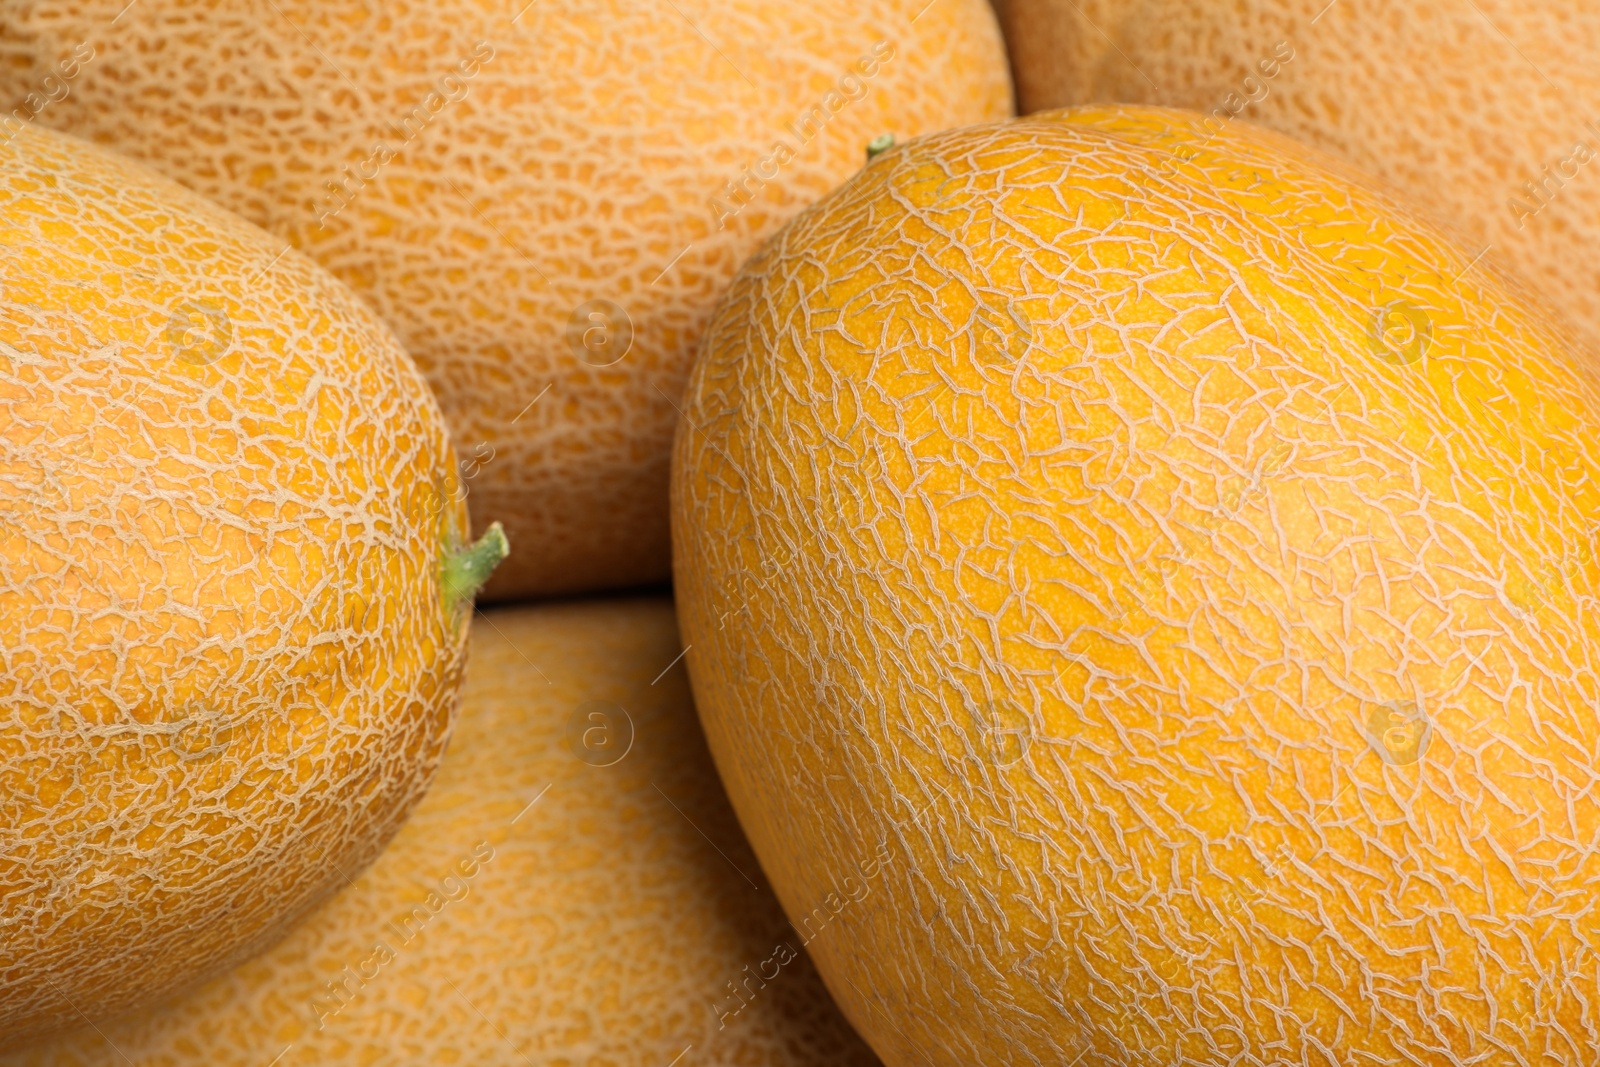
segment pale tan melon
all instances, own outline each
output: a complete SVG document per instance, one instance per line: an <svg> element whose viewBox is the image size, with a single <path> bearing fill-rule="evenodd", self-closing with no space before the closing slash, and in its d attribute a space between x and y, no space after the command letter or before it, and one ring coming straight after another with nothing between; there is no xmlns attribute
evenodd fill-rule
<svg viewBox="0 0 1600 1067"><path fill-rule="evenodd" d="M867 1067L878 1062L843 1021L765 883L717 780L698 727L681 662L670 601L655 598L492 611L478 620L459 726L433 788L381 858L280 944L224 977L149 1014L108 1022L0 1059L6 1067L265 1067L355 1067L370 1064L636 1064L648 1067Z"/></svg>
<svg viewBox="0 0 1600 1067"><path fill-rule="evenodd" d="M0 1032L8 1041L163 995L258 950L375 856L425 789L446 741L460 682L474 569L494 562L503 541L458 554L466 513L451 499L456 467L441 416L418 372L380 321L329 273L244 221L142 167L43 128L24 128L0 142L0 684Z"/></svg>
<svg viewBox="0 0 1600 1067"><path fill-rule="evenodd" d="M0 100L25 98L83 40L95 53L35 119L113 145L243 214L310 254L361 292L393 326L436 390L460 454L475 526L499 518L520 550L499 571L487 594L502 597L624 586L668 578L667 462L677 403L700 329L736 268L781 221L858 170L868 141L883 132L910 135L1009 115L1011 93L997 27L985 0L892 0L604 2L432 0L375 6L362 0L188 3L183 0L51 0L0 4Z"/></svg>
<svg viewBox="0 0 1600 1067"><path fill-rule="evenodd" d="M1237 122L1215 136L1194 112L1107 106L934 135L893 150L781 231L742 271L710 327L687 394L674 462L675 587L696 702L729 794L788 913L799 923L841 878L888 850L883 886L837 920L847 937L817 941L812 956L848 1016L890 1066L1589 1063L1599 1059L1600 929L1588 919L1600 866L1599 600L1600 383L1548 315L1403 208L1285 137Z"/></svg>
<svg viewBox="0 0 1600 1067"><path fill-rule="evenodd" d="M1595 341L1600 334L1600 6L1586 0L1405 0L1199 0L995 0L1007 37L1021 111L1097 102L1126 101L1199 109L1216 120L1258 122L1340 155L1389 183L1420 208L1459 231L1472 254L1510 266Z"/></svg>

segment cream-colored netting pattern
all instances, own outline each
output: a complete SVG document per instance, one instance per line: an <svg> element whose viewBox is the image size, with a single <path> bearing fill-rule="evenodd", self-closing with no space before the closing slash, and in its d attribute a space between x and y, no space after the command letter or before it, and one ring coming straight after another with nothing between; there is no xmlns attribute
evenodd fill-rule
<svg viewBox="0 0 1600 1067"><path fill-rule="evenodd" d="M746 267L712 325L690 385L675 458L676 581L696 698L729 792L790 915L803 915L880 846L891 852L885 892L844 915L849 937L820 944L814 958L853 1021L890 1065L1078 1064L1082 1067L1588 1063L1600 1056L1600 936L1592 917L1600 823L1595 534L1600 390L1548 314L1392 202L1283 138L1236 123L1217 133L1186 113L1107 107L933 136L887 153L847 190L803 213Z"/></svg>
<svg viewBox="0 0 1600 1067"><path fill-rule="evenodd" d="M164 178L50 131L30 126L0 145L0 1029L9 1038L120 1008L201 977L270 943L299 915L369 862L423 792L446 740L464 653L464 619L441 601L439 561L465 517L451 495L454 462L439 413L420 376L387 329L339 281L269 236Z"/></svg>

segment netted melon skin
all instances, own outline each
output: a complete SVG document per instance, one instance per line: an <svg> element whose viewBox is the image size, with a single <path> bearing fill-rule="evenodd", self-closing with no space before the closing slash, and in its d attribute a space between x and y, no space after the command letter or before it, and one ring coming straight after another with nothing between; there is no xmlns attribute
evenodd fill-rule
<svg viewBox="0 0 1600 1067"><path fill-rule="evenodd" d="M1216 136L1195 113L1109 105L931 136L893 151L781 231L740 273L712 324L688 389L674 460L675 588L697 706L730 797L791 917L880 847L892 855L884 884L813 957L847 1014L887 1064L1184 1067L1335 1063L1479 1064L1588 1063L1599 1057L1600 934L1587 917L1599 868L1598 582L1600 393L1592 366L1553 317L1403 207L1282 136L1238 123Z"/></svg>
<svg viewBox="0 0 1600 1067"><path fill-rule="evenodd" d="M887 131L904 136L1008 116L1011 91L998 30L985 0L857 0L640 3L630 0L517 4L446 0L373 5L355 0L277 3L142 0L116 19L124 0L0 3L0 99L20 98L80 41L92 42L96 55L37 119L136 156L301 248L357 289L393 327L436 391L463 461L474 525L502 520L513 543L540 546L506 560L485 595L503 599L663 582L669 577L668 458L677 404L700 330L735 269L783 220L860 169L868 140ZM448 74L452 97L410 140L395 130ZM329 181L345 181L343 168L375 177L328 219ZM843 105L807 140L787 128L832 94ZM582 307L604 300L623 310L595 326ZM368 162L380 142L397 153L378 169ZM795 150L792 160L771 159L778 141Z"/></svg>
<svg viewBox="0 0 1600 1067"><path fill-rule="evenodd" d="M329 273L248 223L143 167L47 129L28 127L0 144L0 749L0 1033L11 1041L163 996L258 951L374 857L424 791L446 742L465 652L465 620L440 592L440 560L466 516L449 494L455 466L442 417L417 370L378 318Z"/></svg>
<svg viewBox="0 0 1600 1067"><path fill-rule="evenodd" d="M1114 100L1190 108L1260 123L1347 159L1409 198L1415 207L1457 230L1470 252L1511 267L1583 332L1591 346L1600 341L1600 173L1594 164L1600 141L1600 8L1586 0L1476 0L1472 2L1329 0L1000 0L995 4L1007 34L1021 112Z"/></svg>
<svg viewBox="0 0 1600 1067"><path fill-rule="evenodd" d="M743 838L704 747L681 663L662 673L680 652L670 600L638 599L491 610L476 627L459 725L434 787L376 864L274 948L224 977L143 1017L108 1021L0 1060L7 1067L210 1067L326 1067L386 1064L622 1064L727 1067L870 1067L878 1062L845 1023L803 952L765 983L749 979L783 942L800 949ZM623 717L609 721L618 747L607 753L597 736L588 750L571 726L574 711L592 701L622 708L631 722L631 746L622 747ZM743 1010L727 983L751 981Z"/></svg>

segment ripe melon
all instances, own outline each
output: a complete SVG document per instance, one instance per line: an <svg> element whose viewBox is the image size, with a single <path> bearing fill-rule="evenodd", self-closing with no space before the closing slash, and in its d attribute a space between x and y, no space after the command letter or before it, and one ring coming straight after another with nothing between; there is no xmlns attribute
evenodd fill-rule
<svg viewBox="0 0 1600 1067"><path fill-rule="evenodd" d="M1474 0L1470 3L1301 0L996 0L1008 41L1021 111L1109 101L1159 104L1207 111L1218 126L1237 119L1260 123L1353 161L1459 231L1470 253L1511 266L1593 340L1600 337L1600 163L1600 118L1591 103L1600 97L1600 7L1586 0Z"/></svg>
<svg viewBox="0 0 1600 1067"><path fill-rule="evenodd" d="M224 977L142 1016L109 1021L1 1060L4 1067L86 1067L114 1062L135 1067L355 1067L370 1064L639 1064L865 1067L877 1061L841 1017L767 887L716 778L689 697L670 601L649 599L574 603L489 612L476 628L459 725L434 787L382 857L280 944Z"/></svg>
<svg viewBox="0 0 1600 1067"><path fill-rule="evenodd" d="M13 1039L124 1008L198 979L260 949L376 854L426 788L445 744L457 697L472 586L505 547L496 530L474 549L461 546L466 513L452 498L456 467L442 418L421 377L383 324L327 272L251 225L146 169L49 130L26 127L0 142L0 746L0 1034Z"/></svg>
<svg viewBox="0 0 1600 1067"><path fill-rule="evenodd" d="M55 0L0 7L0 99L23 98L83 41L94 53L35 119L119 148L238 212L310 254L357 290L391 323L437 393L456 443L475 527L500 518L514 543L540 546L506 561L485 596L522 597L665 581L669 576L668 461L677 405L700 331L736 268L782 221L859 170L869 140L887 131L901 137L1010 115L1010 85L998 29L986 0L745 0L721 5L698 0L511 3L445 0L377 7L363 0L192 3L176 0Z"/></svg>
<svg viewBox="0 0 1600 1067"><path fill-rule="evenodd" d="M942 133L893 149L786 227L743 268L710 326L687 395L674 458L675 587L696 702L731 799L789 915L799 923L837 881L886 850L882 887L837 920L847 936L818 943L812 956L846 1013L888 1065L1113 1065L1594 1063L1600 1052L1590 1013L1600 994L1600 929L1585 918L1600 871L1600 757L1596 532L1600 519L1600 383L1543 309L1353 172L1281 136L1240 123L1214 133L1196 113L1112 105Z"/></svg>

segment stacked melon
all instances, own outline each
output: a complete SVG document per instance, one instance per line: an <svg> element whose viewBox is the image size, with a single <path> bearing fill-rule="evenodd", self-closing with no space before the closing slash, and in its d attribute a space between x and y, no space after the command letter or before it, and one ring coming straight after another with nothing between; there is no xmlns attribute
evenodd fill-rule
<svg viewBox="0 0 1600 1067"><path fill-rule="evenodd" d="M272 5L80 1L0 4L0 92L22 102L0 126L0 653L0 1063L24 1065L490 1063L1079 1065L1594 1062L1599 941L1583 918L1596 868L1600 614L1600 386L1581 287L1556 287L1513 250L1457 243L1467 182L1417 207L1380 182L1443 171L1399 147L1347 162L1240 120L1274 94L1328 104L1277 124L1337 149L1341 97L1291 81L1317 28L1350 36L1340 11L1250 11L1275 37L1217 109L1093 106L1014 120L995 18L978 0L873 3ZM1150 98L1116 76L1118 55L1195 105L1248 56L1213 4L1154 18L1158 5L1003 3L1021 95ZM675 595L473 607L662 583ZM1459 46L1461 26L1425 5L1395 19ZM1426 128L1469 128L1489 112L1427 100Z"/></svg>
<svg viewBox="0 0 1600 1067"><path fill-rule="evenodd" d="M1600 38L1600 7L1583 0L1476 0L1464 4L1430 0L1241 0L1228 4L1179 0L995 0L1007 32L1021 112L1113 100L1192 108L1207 115L1213 130L1237 120L1265 125L1348 160L1408 197L1415 207L1454 230L1470 253L1511 268L1592 339L1600 337L1600 184L1589 163L1600 153L1600 115L1592 109L1600 84L1594 49Z"/></svg>
<svg viewBox="0 0 1600 1067"><path fill-rule="evenodd" d="M667 463L676 407L700 328L740 262L786 218L855 173L869 141L1004 117L1011 97L996 24L980 1L791 7L762 1L711 12L678 7L299 4L90 3L0 5L0 98L18 100L0 142L0 443L0 648L0 1035L18 1062L311 1063L533 1059L827 1063L873 1060L837 1013L748 851L700 742L668 606L661 601L527 608L472 619L475 593L524 598L660 582L667 576Z"/></svg>

